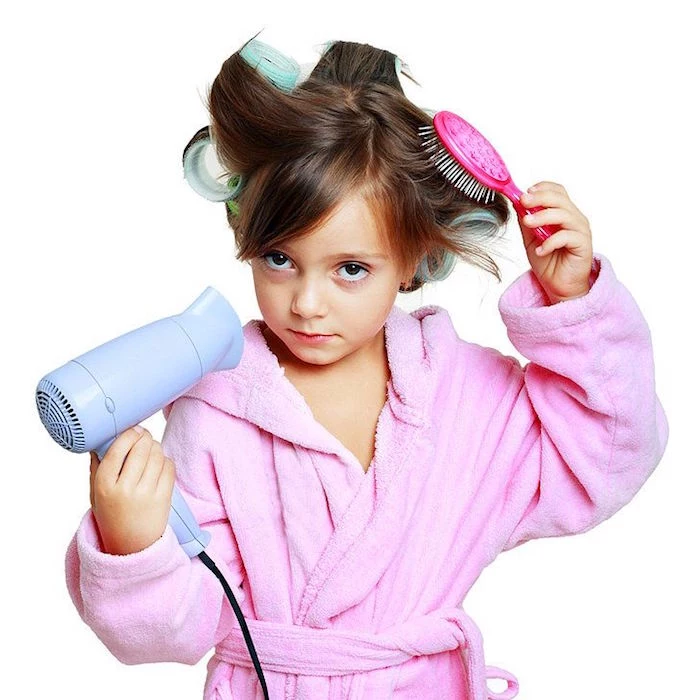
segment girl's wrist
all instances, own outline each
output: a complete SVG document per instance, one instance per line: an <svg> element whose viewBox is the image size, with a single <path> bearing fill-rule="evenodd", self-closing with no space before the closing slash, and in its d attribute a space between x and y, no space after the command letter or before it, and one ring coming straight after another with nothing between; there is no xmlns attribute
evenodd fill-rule
<svg viewBox="0 0 700 700"><path fill-rule="evenodd" d="M570 295L562 297L558 297L554 295L547 294L549 301L550 305L553 305L562 302L571 300L582 297L588 294L590 290L590 286L578 294Z"/></svg>

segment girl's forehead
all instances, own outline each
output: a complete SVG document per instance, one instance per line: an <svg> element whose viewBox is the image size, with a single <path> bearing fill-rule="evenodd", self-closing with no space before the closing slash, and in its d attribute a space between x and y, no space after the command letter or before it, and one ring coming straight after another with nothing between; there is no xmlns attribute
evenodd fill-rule
<svg viewBox="0 0 700 700"><path fill-rule="evenodd" d="M323 250L326 257L341 256L351 253L356 255L362 253L363 257L374 257L378 259L386 259L390 256L382 237L379 223L372 209L368 205L363 197L356 195L350 195L342 200L326 220L312 231L294 238L287 243L287 249L305 253L316 249Z"/></svg>

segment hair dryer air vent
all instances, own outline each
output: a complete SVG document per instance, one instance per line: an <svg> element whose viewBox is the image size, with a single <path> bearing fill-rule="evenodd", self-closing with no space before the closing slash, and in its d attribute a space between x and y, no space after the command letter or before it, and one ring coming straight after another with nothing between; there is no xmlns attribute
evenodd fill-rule
<svg viewBox="0 0 700 700"><path fill-rule="evenodd" d="M83 430L72 406L62 392L49 380L43 378L38 385L35 396L40 418L44 426L54 440L63 447L73 452L83 452L85 447L85 438Z"/></svg>

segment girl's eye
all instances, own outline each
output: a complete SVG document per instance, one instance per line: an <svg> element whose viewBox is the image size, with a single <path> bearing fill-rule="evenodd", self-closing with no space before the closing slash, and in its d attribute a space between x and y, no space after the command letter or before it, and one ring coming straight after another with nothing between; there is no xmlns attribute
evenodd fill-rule
<svg viewBox="0 0 700 700"><path fill-rule="evenodd" d="M346 263L339 269L346 269L348 273L349 277L340 277L344 281L354 283L363 280L370 273L367 269L356 263ZM290 268L278 266L289 260L285 255L277 252L273 252L260 256L265 260L272 260L271 264L268 264L271 269L276 270L285 270ZM360 274L364 272L365 274Z"/></svg>
<svg viewBox="0 0 700 700"><path fill-rule="evenodd" d="M262 256L263 260L267 260L269 258L277 258L279 263L279 258L287 259L286 258L286 256L285 256L280 253L269 253ZM275 265L271 265L272 269L287 269L285 268L280 268Z"/></svg>
<svg viewBox="0 0 700 700"><path fill-rule="evenodd" d="M341 269L348 269L350 276L346 281L355 282L365 279L366 275L370 273L363 267L356 263L348 263L341 266ZM362 275L363 272L367 274ZM344 280L347 278L343 278Z"/></svg>

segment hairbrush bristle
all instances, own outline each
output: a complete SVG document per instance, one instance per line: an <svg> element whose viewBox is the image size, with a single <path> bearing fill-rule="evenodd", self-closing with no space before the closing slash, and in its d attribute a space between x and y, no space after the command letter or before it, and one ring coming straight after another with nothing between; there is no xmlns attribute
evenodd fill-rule
<svg viewBox="0 0 700 700"><path fill-rule="evenodd" d="M420 126L419 133L423 145L430 159L443 176L465 195L483 204L488 204L495 199L495 191L478 181L448 150L441 141L433 126Z"/></svg>

